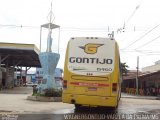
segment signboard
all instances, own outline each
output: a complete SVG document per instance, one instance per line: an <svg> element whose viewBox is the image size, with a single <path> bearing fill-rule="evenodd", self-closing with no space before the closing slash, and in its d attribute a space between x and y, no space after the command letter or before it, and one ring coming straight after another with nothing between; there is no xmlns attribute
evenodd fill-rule
<svg viewBox="0 0 160 120"><path fill-rule="evenodd" d="M87 74L96 75L104 75L108 74L112 72L114 68L114 64L115 46L115 41L113 40L108 39L104 38L96 39L88 39L80 38L82 39L78 39L70 40L69 44L68 55L68 69L73 73L83 75L89 75Z"/></svg>

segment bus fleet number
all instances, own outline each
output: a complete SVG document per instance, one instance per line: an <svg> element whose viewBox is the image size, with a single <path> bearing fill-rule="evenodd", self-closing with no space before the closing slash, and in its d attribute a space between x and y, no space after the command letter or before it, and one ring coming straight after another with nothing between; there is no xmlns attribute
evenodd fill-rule
<svg viewBox="0 0 160 120"><path fill-rule="evenodd" d="M112 71L112 68L97 68L97 71L101 72L104 71L102 72Z"/></svg>

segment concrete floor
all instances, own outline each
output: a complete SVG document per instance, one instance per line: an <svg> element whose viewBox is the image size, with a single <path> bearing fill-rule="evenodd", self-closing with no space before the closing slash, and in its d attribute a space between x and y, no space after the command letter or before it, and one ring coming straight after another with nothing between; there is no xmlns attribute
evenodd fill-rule
<svg viewBox="0 0 160 120"><path fill-rule="evenodd" d="M19 87L21 88L16 88L8 90L4 90L0 92L0 113L5 112L12 112L30 114L32 113L55 114L74 113L74 105L60 102L45 102L31 101L27 100L27 96L31 95L32 93L32 87ZM138 99L126 98L126 95L125 98L121 98L120 103L119 101L118 113L122 113L129 114L138 113L142 111L148 112L149 111L160 112L159 105L160 107L160 101L158 100L142 99Z"/></svg>
<svg viewBox="0 0 160 120"><path fill-rule="evenodd" d="M5 90L0 91L0 113L5 112L12 112L29 114L32 113L48 113L46 114L52 113L61 109L74 109L74 105L62 103L63 102L43 102L33 101L27 100L27 96L31 95L32 93L32 87L17 87L17 88Z"/></svg>

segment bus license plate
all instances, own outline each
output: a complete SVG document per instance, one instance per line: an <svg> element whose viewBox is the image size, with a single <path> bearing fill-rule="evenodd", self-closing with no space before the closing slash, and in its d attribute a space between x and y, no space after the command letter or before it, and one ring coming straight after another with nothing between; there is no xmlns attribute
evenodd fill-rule
<svg viewBox="0 0 160 120"><path fill-rule="evenodd" d="M89 86L88 91L96 91L98 89L95 87L90 87Z"/></svg>

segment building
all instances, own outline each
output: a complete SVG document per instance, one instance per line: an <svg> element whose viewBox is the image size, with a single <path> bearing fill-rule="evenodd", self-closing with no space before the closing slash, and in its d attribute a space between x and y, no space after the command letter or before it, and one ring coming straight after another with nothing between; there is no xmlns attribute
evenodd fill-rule
<svg viewBox="0 0 160 120"><path fill-rule="evenodd" d="M123 76L122 89L123 93L124 92L126 88L136 88L136 80L137 74L137 70L128 70L127 74ZM138 76L143 74L140 70L138 73Z"/></svg>
<svg viewBox="0 0 160 120"><path fill-rule="evenodd" d="M32 67L41 67L41 66L38 55L40 52L38 48L33 44L27 44L9 43L4 43L0 42L0 89L3 88L13 88L16 82L17 85L22 84L25 82L25 78L24 80L22 74L22 68L25 68L25 75L26 75L28 70ZM19 71L21 71L20 73L20 77L17 77L16 74Z"/></svg>
<svg viewBox="0 0 160 120"><path fill-rule="evenodd" d="M147 94L148 89L151 96L152 95L160 95L160 61L156 61L154 65L150 66L148 66L142 69L142 71L139 71L138 74L138 87L139 91L144 91L142 92L144 95ZM133 71L128 71L128 74L125 76L123 76L122 89L123 92L126 92L126 90L131 89L132 89L132 91L136 90L136 86L137 72L136 70L131 70ZM154 92L155 90L155 94Z"/></svg>
<svg viewBox="0 0 160 120"><path fill-rule="evenodd" d="M149 66L142 68L142 72L145 73L150 73L155 72L160 70L160 60L159 60L157 61L156 61L154 65Z"/></svg>

